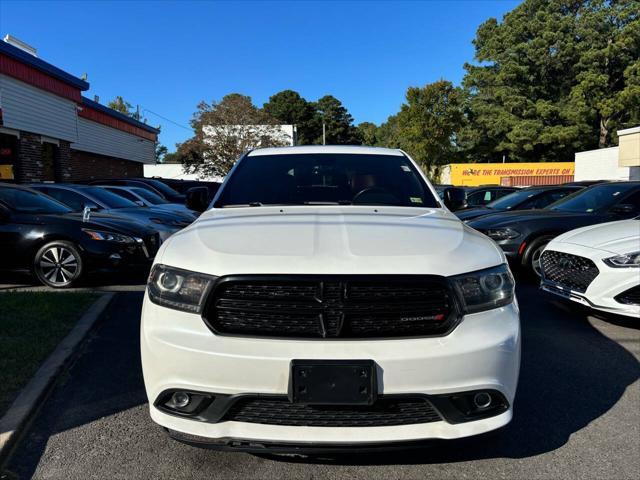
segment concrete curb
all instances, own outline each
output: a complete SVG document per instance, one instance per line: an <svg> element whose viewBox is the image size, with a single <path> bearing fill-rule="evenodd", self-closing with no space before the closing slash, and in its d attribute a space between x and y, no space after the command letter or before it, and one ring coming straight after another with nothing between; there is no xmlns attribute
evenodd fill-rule
<svg viewBox="0 0 640 480"><path fill-rule="evenodd" d="M32 378L19 394L0 421L0 470L8 458L10 452L45 400L53 385L83 341L95 325L115 295L115 293L105 293L90 306L70 332L58 345L40 367Z"/></svg>

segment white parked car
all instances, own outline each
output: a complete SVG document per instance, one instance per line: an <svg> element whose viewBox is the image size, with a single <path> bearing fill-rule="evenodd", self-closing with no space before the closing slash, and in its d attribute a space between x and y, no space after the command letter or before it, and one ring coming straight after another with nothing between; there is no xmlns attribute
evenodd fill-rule
<svg viewBox="0 0 640 480"><path fill-rule="evenodd" d="M455 439L498 429L511 421L520 365L520 324L513 278L501 250L491 240L463 224L444 206L462 200L448 196L443 203L415 163L403 151L361 147L312 146L259 149L244 155L234 167L210 207L198 220L163 244L155 260L145 296L141 326L142 364L151 417L175 438L191 444L252 451L300 451L319 449L373 448L428 439Z"/></svg>
<svg viewBox="0 0 640 480"><path fill-rule="evenodd" d="M640 219L629 219L584 227L567 232L553 239L546 247L541 257L542 279L541 288L546 291L602 311L640 318Z"/></svg>

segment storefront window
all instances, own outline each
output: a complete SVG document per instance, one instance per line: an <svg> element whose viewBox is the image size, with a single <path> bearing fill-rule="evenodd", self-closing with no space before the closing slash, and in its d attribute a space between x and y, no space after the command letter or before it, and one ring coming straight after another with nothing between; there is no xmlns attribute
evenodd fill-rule
<svg viewBox="0 0 640 480"><path fill-rule="evenodd" d="M18 139L16 136L7 134L0 133L0 181L11 181L15 179L15 166L17 162L18 148Z"/></svg>

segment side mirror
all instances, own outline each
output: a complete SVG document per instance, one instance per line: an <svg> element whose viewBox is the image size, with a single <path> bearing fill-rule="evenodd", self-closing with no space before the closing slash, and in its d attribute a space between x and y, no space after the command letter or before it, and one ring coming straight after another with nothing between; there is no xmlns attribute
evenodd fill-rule
<svg viewBox="0 0 640 480"><path fill-rule="evenodd" d="M613 206L610 210L611 213L619 215L627 215L634 214L637 210L635 206L631 204L618 204Z"/></svg>
<svg viewBox="0 0 640 480"><path fill-rule="evenodd" d="M199 212L204 212L208 208L209 202L209 190L205 187L194 187L189 189L186 193L186 198L185 203L186 207L192 210Z"/></svg>
<svg viewBox="0 0 640 480"><path fill-rule="evenodd" d="M449 187L444 190L443 195L443 201L449 210L454 211L467 207L466 193L464 189L455 187Z"/></svg>

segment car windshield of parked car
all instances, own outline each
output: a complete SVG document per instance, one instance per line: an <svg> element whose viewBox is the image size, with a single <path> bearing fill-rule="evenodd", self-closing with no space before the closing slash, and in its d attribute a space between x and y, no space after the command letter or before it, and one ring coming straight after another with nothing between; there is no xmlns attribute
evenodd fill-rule
<svg viewBox="0 0 640 480"><path fill-rule="evenodd" d="M131 190L137 195L147 201L151 204L154 205L166 204L171 203L167 201L167 200L152 192L143 188L136 187L132 187Z"/></svg>
<svg viewBox="0 0 640 480"><path fill-rule="evenodd" d="M181 194L161 181L153 179L146 179L145 182L164 195L169 197L174 196L178 196Z"/></svg>
<svg viewBox="0 0 640 480"><path fill-rule="evenodd" d="M638 184L626 183L612 183L610 184L600 184L574 193L546 207L546 209L578 213L591 213L599 211L606 210L618 202L627 193L632 189L636 188Z"/></svg>
<svg viewBox="0 0 640 480"><path fill-rule="evenodd" d="M88 187L82 189L82 192L93 197L108 208L113 209L139 207L137 204L120 196L99 187Z"/></svg>
<svg viewBox="0 0 640 480"><path fill-rule="evenodd" d="M12 210L21 213L46 214L58 214L69 213L72 211L62 204L44 195L27 190L15 188L0 188L0 201L6 205Z"/></svg>
<svg viewBox="0 0 640 480"><path fill-rule="evenodd" d="M486 207L491 209L500 210L510 210L543 191L542 189L527 189L514 192L487 204Z"/></svg>
<svg viewBox="0 0 640 480"><path fill-rule="evenodd" d="M308 154L259 155L244 157L231 175L221 197L216 203L215 207L278 205L326 205L337 204L406 206L411 207L440 207L439 203L408 158L400 155L354 154L319 154Z"/></svg>

